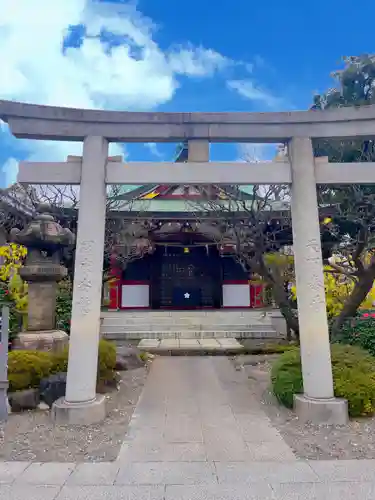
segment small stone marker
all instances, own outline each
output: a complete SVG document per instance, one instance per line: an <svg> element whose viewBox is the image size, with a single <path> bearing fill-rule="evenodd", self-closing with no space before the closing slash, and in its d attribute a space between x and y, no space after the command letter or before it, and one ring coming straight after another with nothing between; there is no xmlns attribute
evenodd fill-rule
<svg viewBox="0 0 375 500"><path fill-rule="evenodd" d="M8 417L8 402L7 398L8 380L8 353L9 331L9 307L6 305L2 305L2 313L0 335L0 421L6 421Z"/></svg>

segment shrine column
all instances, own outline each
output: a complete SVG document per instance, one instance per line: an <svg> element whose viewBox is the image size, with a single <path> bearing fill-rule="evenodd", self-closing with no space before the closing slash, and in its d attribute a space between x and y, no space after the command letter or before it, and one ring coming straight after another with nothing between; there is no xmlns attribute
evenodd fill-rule
<svg viewBox="0 0 375 500"><path fill-rule="evenodd" d="M55 403L52 414L56 422L60 424L92 424L103 420L106 414L104 397L96 394L101 303L102 276L103 264L106 210L106 185L105 181L108 152L108 141L102 137L96 136L91 136L84 139L79 203L78 228L76 246L75 262L69 356L66 391L66 395Z"/></svg>
<svg viewBox="0 0 375 500"><path fill-rule="evenodd" d="M297 137L291 140L289 146L289 154L292 172L292 222L298 311L304 395L295 395L295 410L302 420L318 423L333 423L338 424L345 423L348 417L347 404L345 400L334 399L333 383L329 336L325 297L323 267L315 174L315 166L311 138Z"/></svg>

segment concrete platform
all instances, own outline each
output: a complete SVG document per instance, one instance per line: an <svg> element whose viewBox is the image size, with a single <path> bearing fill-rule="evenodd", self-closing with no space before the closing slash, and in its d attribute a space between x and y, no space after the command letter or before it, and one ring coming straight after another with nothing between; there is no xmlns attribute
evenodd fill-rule
<svg viewBox="0 0 375 500"><path fill-rule="evenodd" d="M209 339L205 338L200 339L194 338L188 338L184 339L143 339L139 342L138 347L139 349L146 350L151 353L174 355L178 355L221 354L227 354L238 353L244 350L244 348L235 338L213 338Z"/></svg>

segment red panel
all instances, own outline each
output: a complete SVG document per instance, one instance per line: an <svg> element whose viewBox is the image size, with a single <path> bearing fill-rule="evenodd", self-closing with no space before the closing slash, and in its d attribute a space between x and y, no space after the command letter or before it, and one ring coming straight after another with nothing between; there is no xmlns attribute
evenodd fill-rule
<svg viewBox="0 0 375 500"><path fill-rule="evenodd" d="M250 299L251 307L256 308L260 308L265 307L264 300L264 292L265 286L262 282L258 284L250 284Z"/></svg>
<svg viewBox="0 0 375 500"><path fill-rule="evenodd" d="M111 309L118 309L119 303L118 297L119 287L119 282L118 280L114 281L110 283L109 296L109 304L108 308Z"/></svg>
<svg viewBox="0 0 375 500"><path fill-rule="evenodd" d="M119 290L122 273L122 269L119 267L116 256L115 254L112 254L110 260L110 274L113 279L111 281L109 285L110 288L109 291L110 300L109 305L109 309L118 309L120 304L119 297Z"/></svg>

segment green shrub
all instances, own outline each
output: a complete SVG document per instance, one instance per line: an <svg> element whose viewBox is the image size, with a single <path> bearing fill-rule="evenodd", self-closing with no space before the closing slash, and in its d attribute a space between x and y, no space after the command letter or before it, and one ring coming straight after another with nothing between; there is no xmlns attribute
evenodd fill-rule
<svg viewBox="0 0 375 500"><path fill-rule="evenodd" d="M58 287L56 301L56 328L64 331L69 334L70 332L70 327L72 304L72 284L70 279L67 278L59 282Z"/></svg>
<svg viewBox="0 0 375 500"><path fill-rule="evenodd" d="M99 343L98 369L99 374L104 372L108 370L114 370L116 365L116 348L115 343L101 339Z"/></svg>
<svg viewBox="0 0 375 500"><path fill-rule="evenodd" d="M332 364L335 396L348 399L349 413L351 417L368 416L375 414L375 358L358 346L334 344L331 347ZM303 387L300 356L300 350L296 348L281 355L272 367L271 376L273 392L281 404L289 408L293 406L293 394L303 393Z"/></svg>
<svg viewBox="0 0 375 500"><path fill-rule="evenodd" d="M99 342L98 367L98 378L101 379L109 377L109 372L113 372L115 368L116 364L116 347L114 343L101 339ZM68 360L69 348L67 347L63 352L57 353L53 355L53 360L52 373L66 372L68 367Z"/></svg>
<svg viewBox="0 0 375 500"><path fill-rule="evenodd" d="M147 362L149 357L147 352L142 352L144 351L140 352L139 356L141 360L145 363Z"/></svg>
<svg viewBox="0 0 375 500"><path fill-rule="evenodd" d="M375 315L373 312L361 311L356 317L346 320L341 328L336 340L339 342L344 344L357 345L371 353L375 357Z"/></svg>
<svg viewBox="0 0 375 500"><path fill-rule="evenodd" d="M9 352L8 363L8 369L9 391L10 392L18 391L34 387L38 387L41 379L49 375L53 366L52 356L49 353L36 351L16 351L18 350Z"/></svg>
<svg viewBox="0 0 375 500"><path fill-rule="evenodd" d="M9 391L12 392L39 386L40 380L52 374L60 372L66 372L68 365L68 347L64 351L55 354L50 352L34 351L24 351L18 350L9 352L8 367ZM99 345L98 368L98 381L108 382L115 380L116 348L114 344L104 340L100 340ZM83 364L82 369L86 369Z"/></svg>

